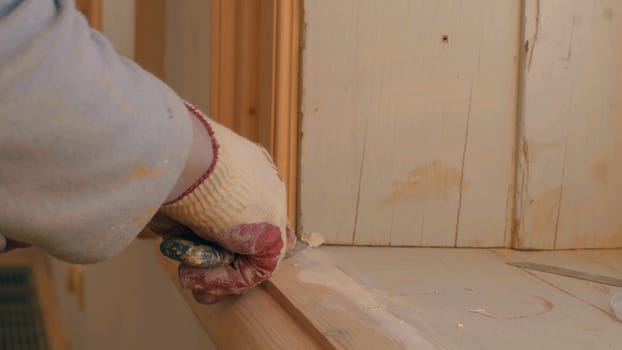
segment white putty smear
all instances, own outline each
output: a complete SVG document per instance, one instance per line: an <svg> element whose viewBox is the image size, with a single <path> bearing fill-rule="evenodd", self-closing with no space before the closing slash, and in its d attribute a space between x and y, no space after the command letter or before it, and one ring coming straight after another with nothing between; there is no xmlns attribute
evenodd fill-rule
<svg viewBox="0 0 622 350"><path fill-rule="evenodd" d="M315 248L321 246L325 241L325 239L322 234L313 232L315 233L306 234L302 234L301 240L305 242L311 248Z"/></svg>
<svg viewBox="0 0 622 350"><path fill-rule="evenodd" d="M378 291L373 291L366 287L359 284L351 277L336 268L329 256L319 250L305 250L299 254L301 267L297 277L300 282L321 285L337 292L354 304L375 322L372 326L401 345L406 349L437 349L446 348L434 343L424 337L420 330L391 313L378 299L382 299L382 295L376 295ZM327 295L322 304L328 307L343 307L331 300L331 296Z"/></svg>

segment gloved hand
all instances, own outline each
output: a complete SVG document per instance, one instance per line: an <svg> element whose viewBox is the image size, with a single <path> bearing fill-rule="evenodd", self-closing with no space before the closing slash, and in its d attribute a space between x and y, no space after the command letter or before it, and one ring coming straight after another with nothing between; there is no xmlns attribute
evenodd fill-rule
<svg viewBox="0 0 622 350"><path fill-rule="evenodd" d="M189 228L198 236L237 254L237 258L230 266L211 268L196 267L181 263L179 270L181 287L192 289L196 301L208 304L217 302L230 295L240 294L270 277L288 249L295 245L295 237L287 225L286 194L285 187L270 156L263 148L239 136L230 130L209 120L191 105L187 106L195 117L199 118L208 130L212 140L214 160L209 169L197 183L172 202L163 206L159 213ZM161 225L151 223L150 228L159 234L176 234L174 227L165 228Z"/></svg>

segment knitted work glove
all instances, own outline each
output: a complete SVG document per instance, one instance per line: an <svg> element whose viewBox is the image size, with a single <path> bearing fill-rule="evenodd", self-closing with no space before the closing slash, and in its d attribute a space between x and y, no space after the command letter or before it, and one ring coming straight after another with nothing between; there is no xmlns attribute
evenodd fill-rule
<svg viewBox="0 0 622 350"><path fill-rule="evenodd" d="M192 289L195 299L202 303L215 303L230 295L240 294L270 277L284 255L288 246L293 247L296 238L287 227L286 194L285 187L268 153L261 147L239 136L232 131L209 120L192 106L187 105L192 114L201 120L208 130L213 144L214 160L209 169L198 182L177 199L161 208L160 213L191 229L194 234L239 255L232 264L224 267L205 268L180 264L179 275L182 287Z"/></svg>

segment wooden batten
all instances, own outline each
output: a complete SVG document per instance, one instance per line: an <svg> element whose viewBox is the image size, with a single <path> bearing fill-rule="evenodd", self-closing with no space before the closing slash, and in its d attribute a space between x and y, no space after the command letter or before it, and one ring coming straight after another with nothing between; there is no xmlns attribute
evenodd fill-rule
<svg viewBox="0 0 622 350"><path fill-rule="evenodd" d="M517 191L517 224L513 242L514 249L622 248L622 221L619 214L622 210L622 161L620 156L622 124L622 40L622 19L618 15L622 10L622 3L616 0L593 2L556 0L550 1L527 0L523 10L521 88Z"/></svg>
<svg viewBox="0 0 622 350"><path fill-rule="evenodd" d="M244 136L263 145L273 156L288 190L289 216L291 224L295 225L296 213L298 138L298 78L300 1L265 0L261 1L242 1L214 0L212 4L210 116Z"/></svg>
<svg viewBox="0 0 622 350"><path fill-rule="evenodd" d="M272 154L288 190L288 213L290 222L295 228L296 220L298 153L298 67L299 53L300 1L278 0L246 1L213 0L211 4L210 25L210 36L201 38L210 44L209 116L247 138L262 145ZM135 59L144 68L162 79L165 75L165 21L165 0L136 0L136 34Z"/></svg>

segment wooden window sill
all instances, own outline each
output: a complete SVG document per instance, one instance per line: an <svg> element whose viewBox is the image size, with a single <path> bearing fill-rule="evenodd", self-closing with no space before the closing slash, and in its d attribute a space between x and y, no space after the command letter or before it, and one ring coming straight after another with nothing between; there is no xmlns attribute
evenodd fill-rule
<svg viewBox="0 0 622 350"><path fill-rule="evenodd" d="M550 274L524 270L505 264L509 261L527 261L545 263L615 277L622 275L622 250L607 250L524 252L504 249L379 248L360 247L323 247L303 251L283 262L278 272L268 281L245 295L214 306L196 304L188 290L180 291L216 345L224 349L412 349L439 349L562 348L566 349L607 348L608 344L622 343L621 324L613 316L608 304L612 295L622 289ZM177 286L177 264L162 257L162 264Z"/></svg>
<svg viewBox="0 0 622 350"><path fill-rule="evenodd" d="M344 282L345 288L355 288L351 292L362 293L361 288L350 278L331 263L329 258L318 249L308 249L283 261L278 271L270 280L255 288L245 295L210 306L198 304L193 298L190 291L179 288L177 269L177 263L161 256L161 263L215 344L222 349L385 349L403 349L402 344L384 333L382 329L377 327L377 321L365 308L350 300L347 290L334 290L320 282L315 284L314 278L329 279ZM416 342L427 343L424 339L414 335Z"/></svg>

